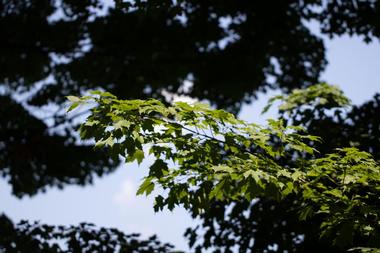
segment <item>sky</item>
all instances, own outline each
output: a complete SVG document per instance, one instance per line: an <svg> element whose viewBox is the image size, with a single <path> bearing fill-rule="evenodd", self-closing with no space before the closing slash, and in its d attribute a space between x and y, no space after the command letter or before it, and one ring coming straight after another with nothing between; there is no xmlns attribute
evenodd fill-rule
<svg viewBox="0 0 380 253"><path fill-rule="evenodd" d="M0 179L0 198L1 206L0 213L3 212L16 222L22 219L36 220L49 224L77 224L84 221L107 227L115 227L127 233L141 233L144 238L156 233L162 242L169 242L175 245L177 249L187 250L187 244L183 234L186 228L195 225L197 221L192 220L190 216L185 210L178 208L171 212L167 210L157 213L153 212L153 199L142 196L135 197L135 193L140 182L152 160L147 160L139 166L135 163L124 165L113 173L100 179L96 179L93 185L85 187L73 186L67 186L64 190L50 189L45 193L29 198L17 199L11 195L11 189L4 179ZM356 37L352 38L346 36L330 40L326 38L327 58L329 63L326 70L322 75L322 80L332 84L339 85L354 104L360 104L371 98L376 92L380 92L380 41L375 41L370 44L363 43L361 39ZM259 115L265 104L266 100L276 92L268 94L259 96L259 100L252 104L243 107L239 117L248 121L263 124L266 117L273 115L270 111L266 116Z"/></svg>

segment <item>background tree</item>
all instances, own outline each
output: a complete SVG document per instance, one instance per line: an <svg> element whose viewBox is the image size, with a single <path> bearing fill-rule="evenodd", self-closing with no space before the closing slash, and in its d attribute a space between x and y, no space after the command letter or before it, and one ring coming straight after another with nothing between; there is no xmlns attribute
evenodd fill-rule
<svg viewBox="0 0 380 253"><path fill-rule="evenodd" d="M122 232L115 229L106 229L104 228L98 229L92 224L81 223L77 226L51 226L35 222L30 224L28 221L21 221L19 224L15 225L5 216L1 214L0 219L1 228L0 233L0 250L3 252L44 252L48 253L69 252L122 252L145 253L158 252L160 253L172 251L173 246L159 242L155 236L148 238L148 240L141 240L137 234L126 235Z"/></svg>
<svg viewBox="0 0 380 253"><path fill-rule="evenodd" d="M325 35L336 36L346 34L363 36L366 41L379 37L379 16L380 9L378 1L289 1L285 2L271 1L256 3L252 1L150 1L146 2L136 1L133 5L116 1L115 7L108 9L105 2L94 0L84 1L56 0L30 1L2 0L0 4L0 51L0 109L0 173L12 186L14 196L34 195L50 186L63 187L68 184L86 185L92 182L94 176L102 176L115 170L118 161L109 160L102 149L94 156L88 146L78 146L73 130L78 117L66 118L64 104L66 95L83 93L90 89L103 88L122 98L143 98L152 97L164 99L163 91L182 93L201 99L207 99L216 105L234 112L238 111L242 103L252 100L257 92L273 88L289 91L296 87L305 87L317 81L326 64L325 51L322 40L311 32L305 21L317 21ZM358 128L343 117L341 121L322 121L333 131L343 126L345 130L334 135L335 140L345 144L347 134L370 151L376 151L378 135L375 115L379 113L378 104L375 100L352 111L350 118L354 118ZM194 85L188 90L183 88L184 80L190 80ZM70 159L61 160L61 153L70 154ZM316 121L309 126L318 130ZM333 145L332 141L330 146L326 143L326 153Z"/></svg>

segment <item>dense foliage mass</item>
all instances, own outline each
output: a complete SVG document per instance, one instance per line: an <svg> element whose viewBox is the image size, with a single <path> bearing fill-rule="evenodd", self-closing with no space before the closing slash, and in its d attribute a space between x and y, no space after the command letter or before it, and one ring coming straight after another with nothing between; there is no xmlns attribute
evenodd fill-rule
<svg viewBox="0 0 380 253"><path fill-rule="evenodd" d="M71 111L79 105L93 101L98 105L91 109L91 115L80 128L81 139L95 138L96 147L107 147L112 157L116 160L121 156L129 162L136 161L140 163L145 158L144 146L155 159L149 169L149 173L138 190L137 194L150 194L157 185L163 189L163 194L155 197L155 209L160 210L167 206L170 210L179 204L197 215L208 211L213 200L222 201L227 203L241 199L251 201L258 198L283 203L291 201L292 207L285 212L296 213L301 221L311 218L318 221L320 239L325 240L341 249L347 249L357 246L379 247L380 166L373 158L371 154L352 147L342 147L329 154L319 155L313 144L321 141L319 137L306 134L304 128L299 125L286 125L283 119L269 120L266 128L239 120L226 111L212 109L206 105L197 103L193 105L178 102L171 106L167 106L156 100L119 100L110 93L92 92L90 96L68 98L72 101ZM296 110L309 110L315 108L331 109L348 105L349 101L337 87L320 84L304 90L295 90L288 96L280 96L273 99L270 103L277 99L284 100L279 109L290 116Z"/></svg>
<svg viewBox="0 0 380 253"><path fill-rule="evenodd" d="M318 81L321 72L327 64L323 40L309 26L310 21L320 28L322 34L330 36L357 35L368 41L380 38L380 2L369 0L340 1L330 0L297 1L258 1L240 0L236 1L154 0L133 2L93 0L78 1L68 0L0 0L0 176L10 183L15 197L32 196L51 187L62 188L69 184L89 185L95 177L111 174L119 163L118 159L111 160L104 149L92 150L90 146L78 144L74 129L85 111L78 111L67 116L65 110L65 95L82 94L89 90L98 88L107 90L121 98L153 98L170 101L167 91L207 100L219 107L237 113L243 103L254 99L257 92L273 88L289 91L297 87L306 87ZM200 231L208 230L204 242L195 236L199 233L196 228L190 229L187 235L195 248L212 246L229 250L238 245L240 252L245 252L253 237L257 251L268 250L268 245L278 244L278 251L291 251L312 252L315 248L315 227L311 217L299 226L292 226L298 215L283 214L282 210L291 208L292 204L270 200L251 201L240 197L236 200L213 200L208 212L200 213L195 208L193 213L202 219ZM326 113L322 106L314 110L301 110L291 116L283 115L283 124L303 125L309 134L322 137L323 142L305 142L320 152L304 156L322 157L340 147L354 147L372 154L377 161L380 157L380 122L379 95L373 99L344 113ZM285 167L291 159L286 158L275 162ZM306 235L301 246L298 242L298 234ZM191 81L192 87L184 87L184 80ZM239 214L252 211L254 215L247 217ZM0 231L11 231L2 229L5 223L0 223ZM232 237L222 230L231 232ZM234 212L229 212L232 205Z"/></svg>

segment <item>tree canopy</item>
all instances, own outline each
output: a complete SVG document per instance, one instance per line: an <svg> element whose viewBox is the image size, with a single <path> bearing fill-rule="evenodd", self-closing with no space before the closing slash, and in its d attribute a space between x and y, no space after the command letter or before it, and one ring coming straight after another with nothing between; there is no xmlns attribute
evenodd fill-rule
<svg viewBox="0 0 380 253"><path fill-rule="evenodd" d="M19 1L15 0L0 0L0 175L8 181L16 197L32 196L51 187L63 187L70 184L88 185L96 177L112 173L119 163L119 159L110 159L105 149L92 150L90 146L78 144L75 129L85 111L66 115L65 96L84 94L89 90L100 89L109 91L123 99L153 98L169 103L168 93L185 94L198 99L206 99L216 106L237 114L243 103L252 101L259 92L274 88L289 92L296 88L303 88L317 82L327 64L323 40L310 29L309 22L315 22L324 36L359 35L367 42L380 37L380 2L371 0L337 1L227 1L155 0L134 2L93 0L80 1L64 0ZM315 223L310 218L299 225L293 222L299 217L283 214L282 210L290 208L293 204L269 200L249 201L243 198L237 198L232 201L217 200L211 202L213 212L195 213L204 222L198 229L208 231L204 243L195 238L197 228L189 229L187 235L194 246L211 246L229 249L239 244L241 253L249 246L251 238L255 238L257 250L268 250L268 245L278 244L278 250L303 251L309 241L308 253L313 249ZM326 113L323 106L314 110L301 110L291 115L282 115L283 124L302 125L310 135L320 136L324 142L314 142L311 146L320 152L312 154L317 157L332 153L338 147L354 147L370 153L376 161L380 156L380 123L379 96L375 95L373 99L362 105L353 106L343 112ZM298 234L306 235L302 245L297 244ZM232 231L236 237L232 239L223 230ZM191 88L183 84L185 80L191 81ZM284 166L288 158L277 162ZM252 211L249 217L240 215ZM331 252L338 252L336 247Z"/></svg>

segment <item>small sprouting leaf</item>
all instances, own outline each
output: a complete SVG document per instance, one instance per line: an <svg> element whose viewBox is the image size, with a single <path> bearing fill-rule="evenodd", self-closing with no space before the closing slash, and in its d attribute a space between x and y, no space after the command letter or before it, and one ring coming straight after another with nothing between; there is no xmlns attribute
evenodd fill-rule
<svg viewBox="0 0 380 253"><path fill-rule="evenodd" d="M79 102L82 100L78 97L74 96L67 96L66 98L70 101L76 103L74 102Z"/></svg>
<svg viewBox="0 0 380 253"><path fill-rule="evenodd" d="M80 103L78 102L73 102L68 109L67 112L69 112L73 110L78 107Z"/></svg>
<svg viewBox="0 0 380 253"><path fill-rule="evenodd" d="M261 114L265 114L272 106L273 104L276 100L280 100L283 99L283 96L279 95L274 97L273 97L268 100L267 104L263 109L261 113Z"/></svg>

